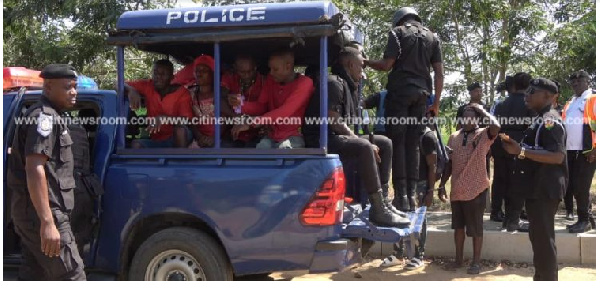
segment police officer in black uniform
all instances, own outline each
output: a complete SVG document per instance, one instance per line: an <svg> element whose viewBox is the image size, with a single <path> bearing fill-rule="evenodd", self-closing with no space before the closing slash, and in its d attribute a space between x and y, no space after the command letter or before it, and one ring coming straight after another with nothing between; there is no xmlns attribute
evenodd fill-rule
<svg viewBox="0 0 600 290"><path fill-rule="evenodd" d="M24 117L33 122L17 125L7 168L8 188L12 194L11 215L22 244L23 263L19 271L19 279L26 280L85 280L84 266L78 250L70 224L70 214L74 204L73 190L75 183L73 176L73 156L71 148L72 142L66 122L63 122L64 112L75 105L77 93L76 88L77 74L72 66L63 64L53 64L45 67L39 76L44 79L43 93L39 101L27 110Z"/></svg>
<svg viewBox="0 0 600 290"><path fill-rule="evenodd" d="M378 135L356 135L348 124L360 117L359 110L359 96L358 85L361 79L363 70L363 58L360 51L352 47L347 47L340 53L337 63L332 66L332 75L328 75L328 117L337 121L333 124L329 124L327 149L329 153L339 154L343 165L355 158L357 165L357 170L368 196L371 207L369 214L369 219L373 224L381 226L405 228L409 226L410 221L405 214L394 208L384 195L388 184L391 165L392 143L387 137ZM303 124L302 131L307 147L319 147L320 126L313 124ZM320 89L318 84L314 94L309 102L305 115L308 118L316 118L320 116Z"/></svg>
<svg viewBox="0 0 600 290"><path fill-rule="evenodd" d="M393 142L393 152L392 175L395 194L394 199L394 205L402 210L414 209L416 201L417 187L419 176L419 136L423 129L421 122L427 110L427 99L435 89L435 98L433 104L429 108L434 116L438 115L440 99L443 89L443 66L440 41L434 33L424 26L416 10L410 7L403 7L394 14L392 21L392 29L388 35L388 41L382 60L366 60L365 64L376 70L383 71L389 71L387 87L388 93L384 102L385 116L388 121L385 126L386 134ZM432 67L435 75L433 82L430 73ZM400 122L393 122L391 119L405 118ZM408 117L417 122L411 123L407 122Z"/></svg>
<svg viewBox="0 0 600 290"><path fill-rule="evenodd" d="M513 232L519 230L524 230L524 223L519 219L524 205L524 197L509 190L509 181L512 170L513 160L513 156L508 155L502 147L501 141L496 139L491 149L494 160L494 176L492 186L492 199L490 219L497 222L503 222L502 228L509 232ZM532 118L538 115L536 112L528 108L525 103L525 93L529 86L532 77L528 73L520 72L513 76L512 81L507 89L509 91L507 98L496 106L494 113L501 125L501 129L500 133L505 133L514 140L520 141L523 137L524 132L532 123ZM506 216L502 216L502 206L503 200Z"/></svg>
<svg viewBox="0 0 600 290"><path fill-rule="evenodd" d="M523 139L520 144L506 134L500 135L503 147L508 154L516 155L515 166L511 176L511 190L525 198L525 206L530 223L529 230L529 235L533 250L533 260L535 268L534 281L549 280L554 281L558 280L557 252L555 242L554 217L560 201L565 195L568 177L566 154L566 133L559 114L552 108L553 96L557 93L558 89L553 81L541 78L532 80L526 94L525 100L527 107L538 113L534 124L525 131Z"/></svg>

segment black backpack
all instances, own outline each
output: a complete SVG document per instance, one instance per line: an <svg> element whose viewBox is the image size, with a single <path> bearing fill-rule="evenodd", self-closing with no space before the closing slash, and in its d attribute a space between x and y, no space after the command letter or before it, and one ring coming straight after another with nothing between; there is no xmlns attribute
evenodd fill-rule
<svg viewBox="0 0 600 290"><path fill-rule="evenodd" d="M436 156L437 160L436 169L436 181L441 179L445 169L446 165L449 161L449 156L445 145L444 147L443 143L439 129L436 125L435 127L435 131L433 131L427 126L425 130L425 133L421 135L420 140L420 145L422 149L423 137L427 134L435 134L437 142L436 143Z"/></svg>

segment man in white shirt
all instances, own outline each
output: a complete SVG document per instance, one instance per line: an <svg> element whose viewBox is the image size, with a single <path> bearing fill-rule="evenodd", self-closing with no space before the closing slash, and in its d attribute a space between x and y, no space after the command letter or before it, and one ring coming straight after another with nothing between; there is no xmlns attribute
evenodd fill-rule
<svg viewBox="0 0 600 290"><path fill-rule="evenodd" d="M573 221L573 197L575 197L577 204L577 212L578 220L576 224L568 226L569 232L574 233L582 233L590 229L590 225L595 225L593 218L591 216L590 196L589 192L591 184L595 171L595 94L590 88L590 77L588 73L582 70L571 75L569 81L575 93L572 98L566 105L563 111L563 118L565 125L567 136L566 144L569 172L569 180L565 200L565 205L567 212L566 218Z"/></svg>

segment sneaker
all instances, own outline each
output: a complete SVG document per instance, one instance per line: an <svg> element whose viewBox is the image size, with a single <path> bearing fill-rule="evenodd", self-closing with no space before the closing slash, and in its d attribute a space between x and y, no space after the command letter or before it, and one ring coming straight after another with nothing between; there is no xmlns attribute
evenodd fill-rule
<svg viewBox="0 0 600 290"><path fill-rule="evenodd" d="M567 212L566 216L565 217L566 220L573 221L574 219L574 214L571 212Z"/></svg>
<svg viewBox="0 0 600 290"><path fill-rule="evenodd" d="M412 258L409 263L405 266L405 269L410 270L412 270L420 268L424 266L424 264L422 260L417 258Z"/></svg>

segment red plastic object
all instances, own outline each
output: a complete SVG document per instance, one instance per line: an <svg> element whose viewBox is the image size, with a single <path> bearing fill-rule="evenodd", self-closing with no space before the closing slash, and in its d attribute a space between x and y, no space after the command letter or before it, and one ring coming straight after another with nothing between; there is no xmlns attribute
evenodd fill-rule
<svg viewBox="0 0 600 290"><path fill-rule="evenodd" d="M3 70L3 90L14 88L22 87L23 86L28 87L43 88L43 79L39 77L40 71L32 70L22 67L4 67Z"/></svg>

